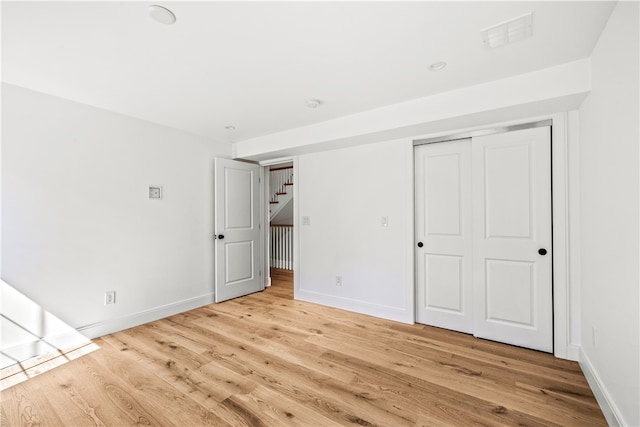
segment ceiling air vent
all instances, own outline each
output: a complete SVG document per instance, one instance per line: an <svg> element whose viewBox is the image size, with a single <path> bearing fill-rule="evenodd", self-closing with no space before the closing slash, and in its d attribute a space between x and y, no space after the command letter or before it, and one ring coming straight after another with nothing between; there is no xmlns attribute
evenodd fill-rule
<svg viewBox="0 0 640 427"><path fill-rule="evenodd" d="M487 28L481 30L482 38L486 49L492 49L519 41L529 37L532 35L532 12L526 14Z"/></svg>

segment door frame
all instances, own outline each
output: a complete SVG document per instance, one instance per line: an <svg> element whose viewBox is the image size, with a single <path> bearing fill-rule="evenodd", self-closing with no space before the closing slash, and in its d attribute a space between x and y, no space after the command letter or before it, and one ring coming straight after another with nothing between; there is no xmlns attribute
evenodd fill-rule
<svg viewBox="0 0 640 427"><path fill-rule="evenodd" d="M553 255L552 279L553 285L553 332L554 356L565 359L578 360L580 335L579 330L579 266L578 262L579 250L579 223L576 218L579 202L579 189L578 185L579 173L577 134L578 129L577 112L572 111L539 116L499 123L493 123L466 129L454 129L436 134L427 135L411 139L414 143L421 140L440 137L452 139L456 134L476 132L491 128L524 125L545 120L551 120L552 229ZM414 265L414 298L417 293L415 276L416 272ZM410 243L414 254L414 238ZM411 209L415 209L415 194ZM414 150L412 145L412 158ZM570 150L572 155L568 156Z"/></svg>
<svg viewBox="0 0 640 427"><path fill-rule="evenodd" d="M293 251L294 299L296 299L298 290L299 242L299 232L297 224L298 212L298 186L296 178L298 164L297 155L290 157L284 157L260 161L257 163L261 166L262 188L263 198L262 202L263 216L265 226L263 232L263 267L265 272L264 279L264 286L271 286L270 265L270 232L269 209L266 207L269 201L268 194L270 190L269 185L269 167L281 164L289 163L293 164L294 181L293 190L293 207L294 211L293 218Z"/></svg>

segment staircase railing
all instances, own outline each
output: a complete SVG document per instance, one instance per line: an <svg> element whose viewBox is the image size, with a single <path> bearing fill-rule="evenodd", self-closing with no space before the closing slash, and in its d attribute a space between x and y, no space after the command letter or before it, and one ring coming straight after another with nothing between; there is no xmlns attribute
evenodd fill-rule
<svg viewBox="0 0 640 427"><path fill-rule="evenodd" d="M293 185L293 167L285 167L283 168L279 168L271 169L270 172L269 182L270 186L270 202L278 202L278 195L282 195L287 193L286 186Z"/></svg>
<svg viewBox="0 0 640 427"><path fill-rule="evenodd" d="M270 254L270 267L275 268L293 270L293 225L272 225L270 228L271 241Z"/></svg>

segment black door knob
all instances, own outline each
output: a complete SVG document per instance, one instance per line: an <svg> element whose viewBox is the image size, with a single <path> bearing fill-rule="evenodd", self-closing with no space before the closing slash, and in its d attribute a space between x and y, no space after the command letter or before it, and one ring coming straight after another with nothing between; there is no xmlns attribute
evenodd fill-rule
<svg viewBox="0 0 640 427"><path fill-rule="evenodd" d="M543 256L547 254L547 250L543 248L540 248L538 251L539 254Z"/></svg>
<svg viewBox="0 0 640 427"><path fill-rule="evenodd" d="M224 239L224 235L222 234L218 235L217 238L221 240Z"/></svg>
<svg viewBox="0 0 640 427"><path fill-rule="evenodd" d="M417 246L421 248L425 245L421 242L418 242L417 245Z"/></svg>

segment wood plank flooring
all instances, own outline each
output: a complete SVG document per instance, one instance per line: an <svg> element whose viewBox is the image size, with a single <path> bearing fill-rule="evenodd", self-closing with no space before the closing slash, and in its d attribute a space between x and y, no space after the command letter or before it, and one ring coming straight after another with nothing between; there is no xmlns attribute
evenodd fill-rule
<svg viewBox="0 0 640 427"><path fill-rule="evenodd" d="M293 300L291 275L278 270L272 274L273 284L263 292L208 306L93 340L101 349L1 392L1 426L117 426L138 425L181 426L225 425L278 426L382 425L387 426L423 425L428 426L473 425L586 426L607 425L577 363L558 359L551 355L473 338L466 335L422 325L407 325Z"/></svg>

